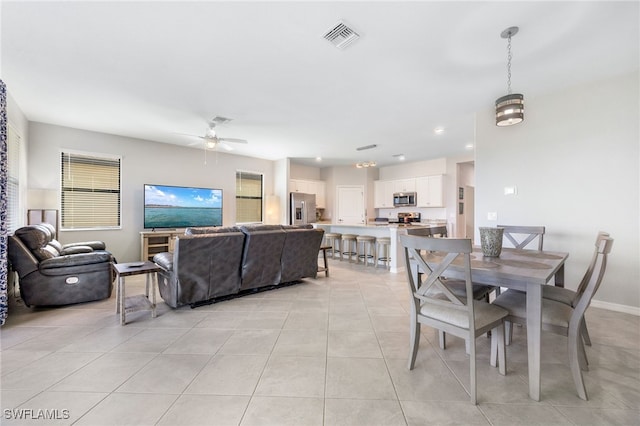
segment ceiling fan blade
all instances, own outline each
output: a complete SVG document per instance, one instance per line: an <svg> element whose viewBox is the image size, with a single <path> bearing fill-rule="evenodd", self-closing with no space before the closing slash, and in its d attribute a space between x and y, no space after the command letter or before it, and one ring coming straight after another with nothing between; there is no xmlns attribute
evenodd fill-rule
<svg viewBox="0 0 640 426"><path fill-rule="evenodd" d="M228 151L232 151L233 149L232 147L225 143L221 141L219 141L218 144L220 146L225 150Z"/></svg>
<svg viewBox="0 0 640 426"><path fill-rule="evenodd" d="M221 141L235 143L247 144L248 142L247 140L234 138L218 138L219 141Z"/></svg>

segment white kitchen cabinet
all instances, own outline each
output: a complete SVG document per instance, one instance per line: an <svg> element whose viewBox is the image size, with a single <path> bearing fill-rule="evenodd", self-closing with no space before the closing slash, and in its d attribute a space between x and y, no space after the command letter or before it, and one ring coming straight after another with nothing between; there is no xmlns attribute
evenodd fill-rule
<svg viewBox="0 0 640 426"><path fill-rule="evenodd" d="M393 181L393 192L416 192L416 178L410 178L408 179L401 179Z"/></svg>
<svg viewBox="0 0 640 426"><path fill-rule="evenodd" d="M289 188L290 186L290 192L294 192L312 194L316 194L316 208L326 208L326 185L324 181L314 181L295 179L290 179Z"/></svg>
<svg viewBox="0 0 640 426"><path fill-rule="evenodd" d="M374 208L393 208L394 181L374 181Z"/></svg>
<svg viewBox="0 0 640 426"><path fill-rule="evenodd" d="M442 175L419 177L415 179L416 183L416 189L417 207L443 207L443 179Z"/></svg>

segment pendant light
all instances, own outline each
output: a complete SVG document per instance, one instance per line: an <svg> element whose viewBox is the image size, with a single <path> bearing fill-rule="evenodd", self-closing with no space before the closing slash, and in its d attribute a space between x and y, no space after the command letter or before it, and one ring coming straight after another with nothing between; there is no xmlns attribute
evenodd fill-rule
<svg viewBox="0 0 640 426"><path fill-rule="evenodd" d="M524 98L522 94L512 93L511 86L511 61L512 57L511 50L511 39L518 31L519 27L510 27L501 32L501 37L508 40L507 51L507 76L508 94L499 98L495 101L496 111L496 126L508 126L520 123L524 120Z"/></svg>

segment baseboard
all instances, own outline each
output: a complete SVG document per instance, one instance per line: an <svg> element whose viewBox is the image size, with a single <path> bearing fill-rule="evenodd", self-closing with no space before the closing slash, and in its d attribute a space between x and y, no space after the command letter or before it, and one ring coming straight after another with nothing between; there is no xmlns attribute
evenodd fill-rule
<svg viewBox="0 0 640 426"><path fill-rule="evenodd" d="M631 306L618 304L614 303L600 301L596 300L592 300L591 306L598 308L629 314L637 316L640 316L640 308Z"/></svg>

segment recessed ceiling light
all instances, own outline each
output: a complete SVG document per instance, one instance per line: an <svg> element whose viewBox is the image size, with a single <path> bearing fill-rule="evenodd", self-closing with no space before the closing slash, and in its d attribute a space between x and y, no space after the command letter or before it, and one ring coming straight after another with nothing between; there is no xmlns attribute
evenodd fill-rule
<svg viewBox="0 0 640 426"><path fill-rule="evenodd" d="M315 160L316 162L320 162L322 161L322 157L316 157Z"/></svg>
<svg viewBox="0 0 640 426"><path fill-rule="evenodd" d="M442 127L437 127L434 129L434 133L439 135L440 134L444 133L444 130L446 130Z"/></svg>
<svg viewBox="0 0 640 426"><path fill-rule="evenodd" d="M394 155L393 156L393 157L398 159L400 161L404 161L405 159L405 158L404 154L396 154Z"/></svg>
<svg viewBox="0 0 640 426"><path fill-rule="evenodd" d="M469 143L465 145L465 148L468 150L472 150L474 147L475 146L471 143Z"/></svg>

